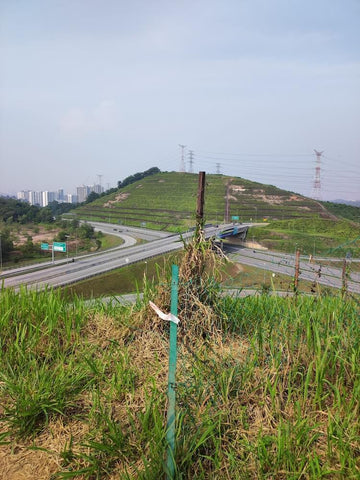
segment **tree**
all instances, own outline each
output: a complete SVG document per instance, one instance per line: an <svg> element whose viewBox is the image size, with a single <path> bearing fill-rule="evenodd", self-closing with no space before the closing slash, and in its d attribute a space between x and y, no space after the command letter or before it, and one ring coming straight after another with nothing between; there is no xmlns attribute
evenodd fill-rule
<svg viewBox="0 0 360 480"><path fill-rule="evenodd" d="M84 203L86 203L84 204L90 203L94 201L100 197L100 194L97 193L93 191L93 192L90 193Z"/></svg>
<svg viewBox="0 0 360 480"><path fill-rule="evenodd" d="M41 208L38 217L40 222L45 223L52 223L54 222L54 218L51 209L47 207L43 208Z"/></svg>
<svg viewBox="0 0 360 480"><path fill-rule="evenodd" d="M65 242L68 236L69 236L68 232L63 230L58 233L56 239L57 237L57 241L64 242Z"/></svg>
<svg viewBox="0 0 360 480"><path fill-rule="evenodd" d="M118 187L119 189L131 184L144 178L148 176L153 175L157 173L161 173L160 169L157 167L153 167L143 172L138 172L125 178L123 181L118 181Z"/></svg>
<svg viewBox="0 0 360 480"><path fill-rule="evenodd" d="M71 222L71 226L73 229L77 229L78 228L80 223L78 219L73 219Z"/></svg>
<svg viewBox="0 0 360 480"><path fill-rule="evenodd" d="M28 236L25 244L21 246L21 250L25 256L30 256L34 253L35 247L33 243L33 240L31 236Z"/></svg>
<svg viewBox="0 0 360 480"><path fill-rule="evenodd" d="M1 240L1 249L2 259L6 260L9 256L10 252L13 251L14 247L13 243L10 237L10 232L5 229L0 232Z"/></svg>
<svg viewBox="0 0 360 480"><path fill-rule="evenodd" d="M90 239L94 237L94 229L90 224L84 223L80 226L79 231L79 237L84 239L86 238Z"/></svg>

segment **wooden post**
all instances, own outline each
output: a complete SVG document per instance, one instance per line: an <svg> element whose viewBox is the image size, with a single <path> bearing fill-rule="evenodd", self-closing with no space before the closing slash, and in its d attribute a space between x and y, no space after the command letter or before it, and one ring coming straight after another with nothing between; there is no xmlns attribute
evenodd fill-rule
<svg viewBox="0 0 360 480"><path fill-rule="evenodd" d="M203 172L199 172L198 186L197 207L197 211L196 216L198 224L203 222L204 212L205 187L205 172L201 171Z"/></svg>
<svg viewBox="0 0 360 480"><path fill-rule="evenodd" d="M294 292L297 293L298 287L298 283L300 268L300 250L298 249L296 250L295 259L295 266L294 285Z"/></svg>
<svg viewBox="0 0 360 480"><path fill-rule="evenodd" d="M347 292L347 262L346 257L343 262L342 273L342 295L345 296Z"/></svg>

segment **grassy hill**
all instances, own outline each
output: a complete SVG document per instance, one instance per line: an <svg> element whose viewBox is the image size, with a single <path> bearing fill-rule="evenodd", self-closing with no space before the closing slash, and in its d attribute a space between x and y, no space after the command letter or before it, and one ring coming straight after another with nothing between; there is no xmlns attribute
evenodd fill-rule
<svg viewBox="0 0 360 480"><path fill-rule="evenodd" d="M233 216L241 222L267 223L267 228L251 228L248 237L257 241L267 248L287 252L294 252L294 248L299 248L303 254L331 254L342 256L349 253L354 257L360 255L360 208L317 201L273 186L250 181L242 178L211 174L206 176L205 211L206 222L218 224L224 222L226 215L226 198L228 198L228 212L230 222ZM124 225L139 226L160 230L175 231L184 231L195 225L195 215L197 199L198 174L171 172L165 172L150 176L117 191L78 208L74 211L78 218Z"/></svg>
<svg viewBox="0 0 360 480"><path fill-rule="evenodd" d="M194 224L197 196L198 174L171 172L164 172L143 179L116 192L76 209L77 217L85 219L136 226L145 225L149 228L174 231L186 229ZM261 221L265 218L271 220L279 220L317 216L330 218L331 214L318 202L294 193L283 190L271 185L265 185L236 177L229 177L221 175L206 175L205 210L206 222L222 223L225 216L227 194L229 199L229 217L238 216L241 222L254 221Z"/></svg>

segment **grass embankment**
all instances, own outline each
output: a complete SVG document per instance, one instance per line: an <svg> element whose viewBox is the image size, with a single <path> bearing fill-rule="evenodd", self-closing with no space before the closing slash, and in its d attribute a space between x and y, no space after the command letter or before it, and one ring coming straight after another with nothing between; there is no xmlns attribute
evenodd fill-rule
<svg viewBox="0 0 360 480"><path fill-rule="evenodd" d="M358 304L337 297L284 299L262 296L243 299L219 299L215 305L221 328L211 336L186 337L186 332L194 328L191 317L181 318L178 349L176 460L178 478L195 479L359 479L360 472L360 333ZM168 337L154 316L153 328L144 328L144 318L152 315L146 306L139 303L132 308L98 304L87 307L83 301L74 299L70 305L63 301L60 291L28 292L24 289L17 294L10 290L2 290L0 306L1 331L0 368L1 427L3 444L0 448L0 471L7 480L23 478L136 479L163 479L165 442Z"/></svg>
<svg viewBox="0 0 360 480"><path fill-rule="evenodd" d="M146 261L139 262L83 281L71 285L63 289L65 298L72 298L76 296L86 299L95 298L102 296L118 295L143 291L147 283L157 282L159 278L159 269L163 269L166 263L177 260L179 254L172 253L158 257L150 258Z"/></svg>
<svg viewBox="0 0 360 480"><path fill-rule="evenodd" d="M102 296L121 295L131 293L142 292L147 283L157 283L159 279L159 270L163 269L165 265L176 261L181 258L182 253L172 253L160 257L156 257L131 265L76 283L64 288L64 297L70 299L77 295L84 299L98 298ZM273 291L279 291L292 293L294 289L293 277L278 273L274 274L270 271L264 270L258 268L231 262L227 262L222 268L221 277L221 286L230 289L239 289L250 288L266 293ZM299 280L298 291L304 293L319 293L323 290L329 291L330 289L314 282ZM343 267L341 263L334 263L339 268Z"/></svg>
<svg viewBox="0 0 360 480"><path fill-rule="evenodd" d="M116 247L121 245L125 242L124 241L121 237L107 234L103 234L101 238L101 246L98 251L101 251Z"/></svg>
<svg viewBox="0 0 360 480"><path fill-rule="evenodd" d="M353 258L360 256L360 227L346 220L341 220L335 221L331 219L314 218L308 219L304 218L302 219L284 220L270 222L265 228L261 227L252 228L249 232L249 238L252 238L271 250L294 253L295 248L299 248L301 253L311 255L331 255L337 257L344 257L349 251Z"/></svg>

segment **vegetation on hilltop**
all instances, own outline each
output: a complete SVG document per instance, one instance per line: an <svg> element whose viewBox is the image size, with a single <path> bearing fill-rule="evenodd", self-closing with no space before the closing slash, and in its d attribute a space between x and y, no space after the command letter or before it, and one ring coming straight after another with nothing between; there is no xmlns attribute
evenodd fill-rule
<svg viewBox="0 0 360 480"><path fill-rule="evenodd" d="M153 167L143 172L138 172L125 178L125 179L121 181L119 179L118 184L118 189L123 188L144 178L155 174L160 173L160 169L157 167Z"/></svg>
<svg viewBox="0 0 360 480"><path fill-rule="evenodd" d="M328 211L332 213L338 217L343 218L350 220L354 222L360 223L360 207L358 206L341 203L327 202L321 202Z"/></svg>

